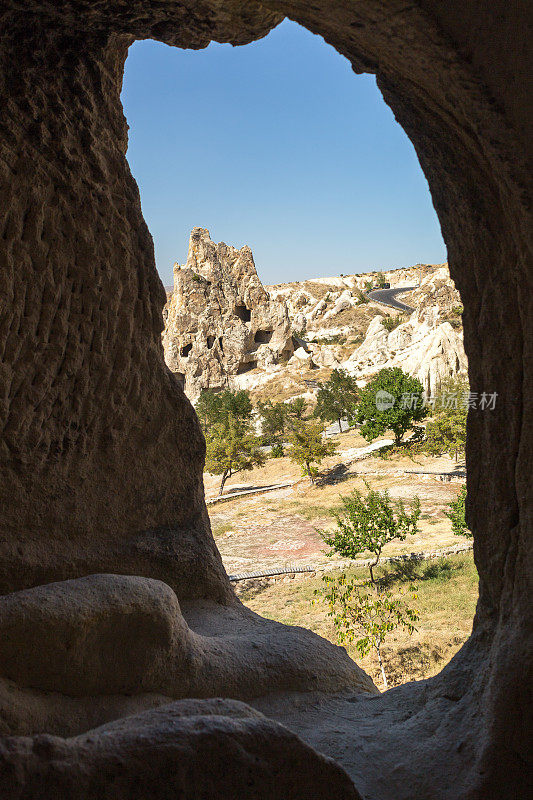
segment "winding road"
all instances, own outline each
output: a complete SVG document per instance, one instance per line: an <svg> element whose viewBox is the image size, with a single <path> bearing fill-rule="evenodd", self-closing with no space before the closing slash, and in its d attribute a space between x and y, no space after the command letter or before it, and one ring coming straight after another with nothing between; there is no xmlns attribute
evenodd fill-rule
<svg viewBox="0 0 533 800"><path fill-rule="evenodd" d="M412 313L415 309L395 299L397 295L401 295L418 288L418 284L414 286L399 287L373 290L367 293L368 298L377 302L381 303L403 312Z"/></svg>

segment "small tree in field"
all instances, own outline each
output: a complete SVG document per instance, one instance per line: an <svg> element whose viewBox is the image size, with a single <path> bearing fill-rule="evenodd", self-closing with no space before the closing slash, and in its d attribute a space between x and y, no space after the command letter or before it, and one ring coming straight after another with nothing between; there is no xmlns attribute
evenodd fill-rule
<svg viewBox="0 0 533 800"><path fill-rule="evenodd" d="M306 400L302 397L298 397L289 402L284 404L287 409L287 413L289 420L300 420L305 418L306 413L308 404Z"/></svg>
<svg viewBox="0 0 533 800"><path fill-rule="evenodd" d="M408 535L413 535L418 531L417 525L420 515L420 503L418 497L414 497L412 511L408 513L402 501L393 504L387 491L381 492L370 489L366 497L356 489L348 496L341 497L342 506L340 511L332 512L337 526L333 531L319 530L323 539L330 547L330 554L338 554L345 558L354 559L363 552L370 551L375 559L369 566L371 582L376 585L373 569L378 565L383 548L387 543L397 540L404 541Z"/></svg>
<svg viewBox="0 0 533 800"><path fill-rule="evenodd" d="M211 425L222 423L227 420L230 413L235 420L250 421L252 413L252 405L249 393L245 390L234 391L227 389L221 392L217 392L207 389L203 389L197 401L195 407L204 435Z"/></svg>
<svg viewBox="0 0 533 800"><path fill-rule="evenodd" d="M455 535L462 536L472 537L472 534L468 528L466 522L466 506L467 486L463 486L456 499L451 502L448 507L448 512L445 512L452 524L452 530Z"/></svg>
<svg viewBox="0 0 533 800"><path fill-rule="evenodd" d="M222 475L219 497L222 493L226 480L238 471L251 469L255 466L262 466L265 462L266 458L260 447L260 440L251 430L251 423L246 420L238 420L230 411L227 416L220 421L210 426L206 435L206 456L205 469L212 474Z"/></svg>
<svg viewBox="0 0 533 800"><path fill-rule="evenodd" d="M388 686L381 648L388 634L397 628L402 628L411 634L416 630L415 625L419 618L417 611L410 608L400 599L393 597L391 591L377 591L370 589L370 585L348 578L344 573L337 578L328 576L323 579L326 585L323 596L329 607L329 616L333 617L338 637L340 643L353 641L358 633L360 637L356 642L356 647L363 658L373 647L376 651L384 686ZM411 587L413 599L416 599L415 588Z"/></svg>
<svg viewBox="0 0 533 800"><path fill-rule="evenodd" d="M287 405L282 402L278 402L272 403L270 400L266 402L259 402L257 408L261 418L261 422L262 440L265 445L282 445L284 435L288 422L288 412Z"/></svg>
<svg viewBox="0 0 533 800"><path fill-rule="evenodd" d="M353 418L359 393L355 379L341 369L334 369L328 381L320 386L317 397L317 404L314 411L314 416L318 417L323 421L338 421L340 431L342 431L341 419L346 416L349 420Z"/></svg>
<svg viewBox="0 0 533 800"><path fill-rule="evenodd" d="M318 466L326 456L331 455L335 452L336 447L334 443L325 439L322 424L317 421L296 420L293 424L289 437L290 446L287 452L288 457L301 467L303 475L309 477L313 484Z"/></svg>
<svg viewBox="0 0 533 800"><path fill-rule="evenodd" d="M469 388L468 383L465 379L455 378L443 382L436 398L436 412L433 419L428 422L426 428L426 439L423 448L432 455L441 455L445 452L457 461L460 455L464 455L466 446L467 406L464 401L464 397L468 396Z"/></svg>
<svg viewBox="0 0 533 800"><path fill-rule="evenodd" d="M370 581L348 578L344 572L339 576L324 576L325 589L317 592L329 606L329 615L333 617L340 642L352 641L360 634L355 644L363 657L374 647L376 651L384 684L388 686L383 661L381 647L387 635L399 626L411 634L415 629L414 624L418 619L418 614L401 600L382 588L374 573L385 544L397 539L402 540L417 532L417 525L420 514L420 504L418 498L414 498L411 513L407 512L402 502L393 504L387 492L369 490L366 497L356 490L346 497L341 497L342 505L341 510L333 513L337 525L334 531L318 531L331 549L329 555L335 554L352 559L366 551L370 551L375 559L368 565ZM415 599L415 587L409 587Z"/></svg>
<svg viewBox="0 0 533 800"><path fill-rule="evenodd" d="M361 423L360 432L365 439L371 441L388 430L392 430L395 436L395 445L400 445L404 435L409 429L416 429L415 423L420 421L428 415L428 408L424 406L422 398L423 388L419 380L408 375L399 367L383 369L362 389L355 417L357 422Z"/></svg>

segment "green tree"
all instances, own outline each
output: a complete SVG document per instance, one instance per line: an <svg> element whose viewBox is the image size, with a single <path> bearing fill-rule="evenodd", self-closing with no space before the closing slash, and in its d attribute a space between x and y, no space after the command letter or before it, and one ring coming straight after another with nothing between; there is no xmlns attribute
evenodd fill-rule
<svg viewBox="0 0 533 800"><path fill-rule="evenodd" d="M472 534L468 528L466 522L466 502L467 490L466 485L463 486L456 499L451 502L448 507L448 512L446 512L446 516L451 520L453 533L459 536L463 536L472 537Z"/></svg>
<svg viewBox="0 0 533 800"><path fill-rule="evenodd" d="M195 404L195 408L202 430L205 434L209 426L215 419L215 404L217 395L211 390L203 389Z"/></svg>
<svg viewBox="0 0 533 800"><path fill-rule="evenodd" d="M227 419L230 414L236 419L245 421L251 419L253 409L249 393L245 390L234 391L227 389L220 392L204 389L198 399L195 407L204 435L208 430L210 426L222 422Z"/></svg>
<svg viewBox="0 0 533 800"><path fill-rule="evenodd" d="M437 394L435 405L436 412L432 420L428 421L426 428L426 439L423 448L432 455L441 455L445 453L456 460L465 453L466 441L467 406L463 398L468 395L469 389L468 382L461 378L454 378L443 382Z"/></svg>
<svg viewBox="0 0 533 800"><path fill-rule="evenodd" d="M313 414L323 421L338 421L340 431L342 431L342 418L346 416L349 420L353 418L357 401L359 396L359 391L355 379L341 369L334 369L326 383L320 386L317 396L317 403Z"/></svg>
<svg viewBox="0 0 533 800"><path fill-rule="evenodd" d="M252 432L250 419L239 419L229 410L227 415L221 417L220 421L210 425L206 434L206 456L205 469L212 474L222 476L219 492L219 497L222 493L226 480L235 473L244 470L249 470L256 466L262 466L265 462L266 458L260 446L260 439Z"/></svg>
<svg viewBox="0 0 533 800"><path fill-rule="evenodd" d="M317 421L295 420L288 438L290 446L287 452L288 457L302 468L302 475L309 477L313 484L318 466L326 456L331 455L335 452L336 448L334 443L325 439L323 425Z"/></svg>
<svg viewBox="0 0 533 800"><path fill-rule="evenodd" d="M360 431L364 438L371 441L388 430L392 430L395 436L395 445L399 445L408 429L416 430L416 423L428 416L428 409L423 403L423 387L417 379L406 374L400 367L382 369L367 385L361 392L355 416L356 421L361 424Z"/></svg>
<svg viewBox="0 0 533 800"><path fill-rule="evenodd" d="M353 559L365 551L370 551L375 559L369 564L370 580L375 586L376 582L373 570L378 565L383 548L387 544L395 540L404 541L408 535L413 535L418 532L418 521L420 517L420 503L418 497L413 498L411 514L407 511L402 501L394 503L386 490L382 492L373 490L369 487L366 496L357 490L341 498L341 510L331 512L337 524L333 531L321 530L319 532L324 541L330 548L330 555L337 554L344 558Z"/></svg>
<svg viewBox="0 0 533 800"><path fill-rule="evenodd" d="M411 513L407 512L402 502L393 503L387 492L374 491L370 487L366 496L355 490L349 495L341 498L342 504L341 511L332 512L337 524L334 531L318 531L330 549L329 555L337 554L345 558L353 559L365 551L370 551L375 559L368 565L370 581L363 581L347 577L345 572L338 576L324 576L324 589L316 591L329 606L329 615L333 617L340 643L352 640L359 634L356 646L363 657L373 648L376 650L384 685L388 686L381 648L388 634L399 626L411 634L415 629L414 624L419 618L416 610L411 608L400 598L393 597L392 592L382 588L373 571L378 564L383 547L388 543L397 539L403 541L409 535L416 534L420 512L419 498L414 498ZM416 588L411 586L412 597L416 600Z"/></svg>
<svg viewBox="0 0 533 800"><path fill-rule="evenodd" d="M370 583L361 582L342 573L339 577L324 576L325 590L317 590L329 607L329 616L333 617L339 642L351 642L359 635L355 645L363 658L373 647L377 655L384 686L388 688L388 683L381 648L388 634L397 628L402 628L411 634L416 630L415 625L419 618L418 612L404 603L401 598L394 598L391 591L376 590ZM416 600L416 587L410 586L412 598Z"/></svg>
<svg viewBox="0 0 533 800"><path fill-rule="evenodd" d="M262 441L266 445L282 444L287 425L288 419L288 411L287 404L280 402L273 403L270 401L265 402L259 402L257 407L261 420Z"/></svg>
<svg viewBox="0 0 533 800"><path fill-rule="evenodd" d="M304 416L307 409L307 403L304 398L298 398L289 402L259 402L257 407L261 418L262 438L263 444L272 446L271 457L277 457L283 456L283 444L288 434L292 429Z"/></svg>
<svg viewBox="0 0 533 800"><path fill-rule="evenodd" d="M287 408L287 413L290 420L299 420L304 419L306 414L308 405L306 400L302 397L298 397L285 404Z"/></svg>

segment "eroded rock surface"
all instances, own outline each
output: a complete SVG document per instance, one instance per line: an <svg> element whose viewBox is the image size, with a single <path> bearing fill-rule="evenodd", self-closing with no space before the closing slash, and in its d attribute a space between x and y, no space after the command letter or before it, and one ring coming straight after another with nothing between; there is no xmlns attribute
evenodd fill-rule
<svg viewBox="0 0 533 800"><path fill-rule="evenodd" d="M259 280L250 247L245 246L239 250L224 243L213 244L207 229L195 228L191 234L186 265L174 264L174 288L165 309L165 328L163 339L166 362L172 371L183 377L185 390L188 396L194 400L203 388L218 389L231 385L233 378L255 369L264 369L280 362L287 362L294 352L292 332L286 305L283 301L271 299Z"/></svg>
<svg viewBox="0 0 533 800"><path fill-rule="evenodd" d="M323 800L332 796L339 800L356 800L360 797L346 773L332 760L318 754L286 728L238 701L220 700L187 700L104 725L77 737L66 739L48 735L0 740L0 778L12 797L54 798L58 800L98 800L109 798L120 800L149 797L153 800L215 798L219 800L276 800L280 798L295 800Z"/></svg>
<svg viewBox="0 0 533 800"><path fill-rule="evenodd" d="M139 709L152 705L154 696L168 698L228 696L245 700L275 691L306 690L377 692L370 678L350 660L344 649L333 645L305 629L289 628L273 621L266 621L243 607L225 608L211 602L189 607L183 614L173 589L160 581L141 577L102 574L36 587L0 597L0 725L15 732L35 733L45 730L58 733L83 730L89 726L83 720L86 697L109 697L108 708L119 706L119 696L137 695ZM57 705L62 706L60 695L70 697L70 704L63 704L64 722L52 729L45 693L54 693ZM17 687L17 693L8 693L7 680ZM106 719L105 703L100 710L101 719Z"/></svg>
<svg viewBox="0 0 533 800"><path fill-rule="evenodd" d="M454 377L459 374L466 375L468 365L464 349L462 337L447 321L441 323L437 307L433 307L424 313L416 311L405 321L389 332L383 324L384 317L378 314L370 324L363 342L341 366L352 375L368 378L383 368L400 367L408 374L419 379L428 397L434 395L443 380Z"/></svg>
<svg viewBox="0 0 533 800"><path fill-rule="evenodd" d="M235 602L209 530L202 485L203 440L191 406L163 361L161 339L164 292L155 270L152 241L142 217L138 191L126 163L127 129L119 101L127 46L140 37L194 49L215 41L243 44L262 37L286 15L323 37L359 71L374 73L382 93L414 145L429 184L448 249L450 270L464 303L463 323L471 389L498 393L496 409L468 414L468 525L473 532L481 592L471 638L440 677L350 705L367 713L351 716L334 702L327 703L328 725L301 704L300 734L364 772L365 795L410 800L415 786L427 800L496 800L525 797L532 783L530 710L532 617L531 518L533 343L531 273L531 112L527 102L530 6L505 0L338 0L270 0L266 5L235 0L120 2L5 0L0 11L1 194L0 225L0 591L4 593L99 572L130 574L165 581L176 593L191 621L205 602L218 610L201 635L213 637L222 616L234 632L245 629L249 617ZM75 796L77 782L83 794L109 795L124 777L124 796L135 796L152 763L144 757L151 738L141 735L124 759L104 734L82 740L82 752L48 736L2 737L1 791L6 798ZM248 760L250 780L278 799L286 793L268 778L295 771L330 793L306 759L300 760L295 748L268 749L271 729ZM229 765L242 763L242 741L225 725L216 762L207 748L201 761L189 761L193 784L211 775L204 794L222 797ZM79 712L78 702L66 695L22 689L6 679L0 698L25 698L35 726L59 724ZM141 695L112 704L108 697L86 698L76 721L87 730L88 715L107 702L108 715L132 714ZM255 672L267 682L283 679L285 666L269 661L269 637L258 640ZM153 734L168 754L180 737L175 729ZM192 745L212 726L203 722L186 733ZM228 649L224 657L238 685L239 662ZM341 735L347 717L352 732L361 719L361 737ZM165 791L156 771L150 774L150 788ZM297 634L286 628L286 659ZM272 772L264 766L263 753L272 755ZM241 641L228 635L237 655ZM165 779L168 769L153 759ZM172 757L171 776L181 760ZM255 619L258 632L269 625Z"/></svg>

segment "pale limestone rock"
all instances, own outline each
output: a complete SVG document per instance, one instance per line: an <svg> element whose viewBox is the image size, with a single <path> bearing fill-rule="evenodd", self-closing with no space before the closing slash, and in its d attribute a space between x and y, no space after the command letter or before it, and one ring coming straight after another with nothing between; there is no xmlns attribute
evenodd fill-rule
<svg viewBox="0 0 533 800"><path fill-rule="evenodd" d="M430 307L423 312L415 311L408 320L389 333L382 324L383 318L380 314L371 321L364 341L341 366L354 376L371 375L383 368L400 367L407 373L419 379L428 395L433 394L439 384L443 379L467 372L467 362L462 337L447 321L440 321L439 307Z"/></svg>
<svg viewBox="0 0 533 800"><path fill-rule="evenodd" d="M302 347L298 347L295 351L292 357L301 361L309 361L311 358L311 353L307 351Z"/></svg>
<svg viewBox="0 0 533 800"><path fill-rule="evenodd" d="M257 274L251 250L247 245L239 250L223 243L214 244L207 229L195 228L191 234L187 262L183 266L176 264L174 268L174 289L165 308L165 328L163 339L166 363L172 371L183 377L186 392L191 399L195 399L203 388L221 388L230 384L232 376L238 376L256 368L265 369L290 358L294 350L291 324L284 299L273 300L263 287ZM303 294L300 302L306 302Z"/></svg>
<svg viewBox="0 0 533 800"><path fill-rule="evenodd" d="M324 315L323 319L324 321L328 320L347 309L355 306L356 302L349 289L345 289L340 295L331 309Z"/></svg>

